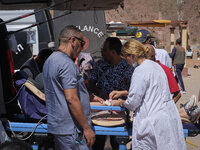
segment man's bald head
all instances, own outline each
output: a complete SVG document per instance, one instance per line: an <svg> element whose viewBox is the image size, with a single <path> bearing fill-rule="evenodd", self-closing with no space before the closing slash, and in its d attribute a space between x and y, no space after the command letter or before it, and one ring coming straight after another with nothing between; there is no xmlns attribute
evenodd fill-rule
<svg viewBox="0 0 200 150"><path fill-rule="evenodd" d="M144 45L146 49L149 49L149 52L147 56L147 59L149 59L153 61L156 61L155 56L155 50L153 46L149 44L146 44Z"/></svg>

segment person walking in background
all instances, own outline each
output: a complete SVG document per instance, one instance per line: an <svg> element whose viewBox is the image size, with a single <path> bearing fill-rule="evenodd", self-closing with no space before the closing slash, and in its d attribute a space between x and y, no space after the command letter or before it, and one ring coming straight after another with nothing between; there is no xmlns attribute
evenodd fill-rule
<svg viewBox="0 0 200 150"><path fill-rule="evenodd" d="M59 46L58 50L53 53L46 61L44 65L43 71L46 102L48 118L47 117L48 129L49 133L53 134L54 138L55 150L89 150L95 141L95 136L94 132L91 128L91 121L90 106L89 95L83 79L79 71L77 66L74 62L79 55L85 43L82 32L74 26L70 25L65 27L61 32L59 38Z"/></svg>
<svg viewBox="0 0 200 150"><path fill-rule="evenodd" d="M182 75L182 71L184 67L185 61L185 50L181 45L181 40L180 38L176 40L176 46L173 48L171 53L169 54L172 59L172 62L174 66L175 70L176 78L181 88L181 92L184 94L186 93L183 80Z"/></svg>

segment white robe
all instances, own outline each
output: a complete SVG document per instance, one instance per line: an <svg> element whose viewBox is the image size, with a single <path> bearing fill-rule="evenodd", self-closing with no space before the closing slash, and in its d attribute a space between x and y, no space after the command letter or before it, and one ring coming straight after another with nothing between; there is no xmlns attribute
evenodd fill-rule
<svg viewBox="0 0 200 150"><path fill-rule="evenodd" d="M134 112L134 116L132 136L132 149L135 150L186 150L183 128L180 117L178 111L174 102L170 97L170 93L167 79L166 75L164 71L159 64L149 60L145 60L141 65L136 68L132 76L130 89L128 97L125 103L125 107Z"/></svg>

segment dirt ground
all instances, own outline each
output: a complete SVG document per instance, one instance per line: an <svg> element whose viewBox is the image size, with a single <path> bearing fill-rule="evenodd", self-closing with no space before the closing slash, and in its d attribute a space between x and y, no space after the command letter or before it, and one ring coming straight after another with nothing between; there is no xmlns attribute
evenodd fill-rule
<svg viewBox="0 0 200 150"><path fill-rule="evenodd" d="M186 94L182 94L181 98L179 100L176 105L178 109L180 107L180 103L184 104L184 103L188 101L192 94L196 95L198 99L198 97L200 89L200 64L200 60L197 60L196 53L194 53L193 59L186 59L186 66L185 66L188 70L187 74L188 74L187 76L183 77L184 82L186 91ZM193 137L187 137L186 140L197 146L199 147L196 147L190 144L186 143L187 147L188 150L200 150L200 135ZM111 148L109 142L109 137L106 142L105 150L111 150ZM194 68L194 65L198 66L199 68Z"/></svg>
<svg viewBox="0 0 200 150"><path fill-rule="evenodd" d="M185 103L190 98L192 94L196 95L198 99L198 97L200 88L200 62L194 55L193 59L186 59L186 66L188 69L188 75L187 77L183 77L184 82L186 91L186 94L183 94L179 101L177 103L177 107L181 106L180 105L180 103ZM198 146L199 147L196 147L192 145L187 143L187 149L190 150L200 150L200 135L199 135L195 137L187 137L186 140ZM199 68L194 68L194 65L199 66Z"/></svg>
<svg viewBox="0 0 200 150"><path fill-rule="evenodd" d="M177 105L179 108L180 104L179 106L180 103L184 103L189 99L192 94L196 95L197 97L200 89L200 79L199 81L200 75L200 69L189 68L188 73L191 75L187 77L185 77L183 78L186 90L187 93L183 95L182 96L179 101ZM200 135L199 135L195 137L188 137L185 139L192 143L198 146L199 146L199 147L192 146L191 144L187 144L187 149L190 150L200 150L200 142L199 143L200 139Z"/></svg>

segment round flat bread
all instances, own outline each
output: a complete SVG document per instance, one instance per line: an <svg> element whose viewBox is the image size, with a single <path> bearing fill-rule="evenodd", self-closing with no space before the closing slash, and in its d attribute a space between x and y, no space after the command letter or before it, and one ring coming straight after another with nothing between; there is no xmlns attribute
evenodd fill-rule
<svg viewBox="0 0 200 150"><path fill-rule="evenodd" d="M127 116L125 111L109 111L105 110L107 111L92 111L92 118L91 116L92 122L93 124L101 126L117 126L122 125L126 123Z"/></svg>
<svg viewBox="0 0 200 150"><path fill-rule="evenodd" d="M109 127L113 126L117 126L125 124L127 122L124 120L114 121L100 120L92 120L92 123L96 125L102 126L106 126L108 127L111 126Z"/></svg>

